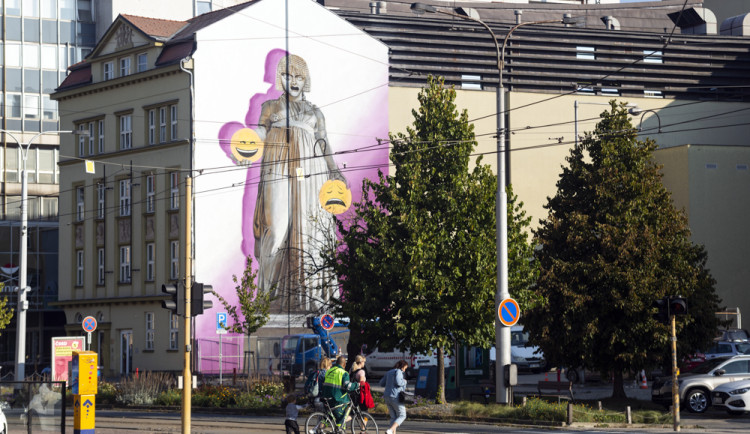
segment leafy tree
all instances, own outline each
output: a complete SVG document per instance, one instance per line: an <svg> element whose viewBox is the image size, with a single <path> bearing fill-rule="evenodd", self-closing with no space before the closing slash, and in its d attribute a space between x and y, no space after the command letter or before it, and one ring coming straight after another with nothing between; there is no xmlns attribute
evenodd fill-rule
<svg viewBox="0 0 750 434"><path fill-rule="evenodd" d="M0 300L0 331L5 329L12 319L14 314L12 309L8 308L7 304L8 302L8 298L3 296Z"/></svg>
<svg viewBox="0 0 750 434"><path fill-rule="evenodd" d="M263 292L258 289L255 283L257 275L252 268L252 257L248 254L243 275L240 279L234 274L232 278L235 283L239 306L242 317L241 319L236 306L231 304L216 292L212 291L213 295L217 297L226 310L228 314L233 320L233 325L226 325L226 329L234 333L244 334L248 337L259 329L268 322L271 303L273 300L269 292Z"/></svg>
<svg viewBox="0 0 750 434"><path fill-rule="evenodd" d="M661 183L660 167L651 159L657 144L652 140L640 141L628 118L624 105L612 101L610 110L604 112L594 132L587 134L579 147L572 149L557 185L558 191L547 203L548 215L535 234L540 248L536 253L541 269L537 290L544 301L526 314L524 322L533 342L541 347L547 359L555 366L581 366L614 375L613 397L624 397L623 373L653 367L661 362L668 347L668 327L653 319L652 302L668 295L682 295L688 298L690 316L678 317L677 328L682 353L706 346L714 335L719 322L714 314L720 302L714 291L714 282L705 266L706 256L703 247L692 244L685 214L674 208L670 194Z"/></svg>
<svg viewBox="0 0 750 434"><path fill-rule="evenodd" d="M438 356L438 402L444 402L443 353L458 343L488 347L494 336L495 253L494 208L495 178L490 169L478 159L473 169L469 169L471 152L477 143L466 111L458 113L455 103L455 90L446 88L442 79L430 77L427 86L419 94L420 109L412 111L414 117L413 128L390 137L392 144L391 160L395 169L392 176L380 174L378 181L364 181L362 202L356 205L356 217L348 223L340 222L339 229L343 237L343 245L337 256L343 291L340 312L351 319L351 335L363 342L388 347L408 348L414 352L425 352L436 348Z"/></svg>
<svg viewBox="0 0 750 434"><path fill-rule="evenodd" d="M512 185L507 185L507 192L508 199L507 214L508 227L507 231L508 243L508 283L510 296L518 302L521 312L526 312L542 302L541 296L534 289L539 273L538 264L534 257L533 245L529 241L529 230L531 218L523 209L523 204L513 192Z"/></svg>

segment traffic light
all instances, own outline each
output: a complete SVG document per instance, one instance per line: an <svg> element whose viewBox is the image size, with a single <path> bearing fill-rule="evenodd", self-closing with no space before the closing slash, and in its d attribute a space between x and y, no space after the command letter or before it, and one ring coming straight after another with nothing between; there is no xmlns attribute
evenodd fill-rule
<svg viewBox="0 0 750 434"><path fill-rule="evenodd" d="M169 283L162 285L162 292L166 294L170 295L171 299L165 300L162 301L162 307L172 311L175 315L184 316L185 312L185 289L183 283Z"/></svg>
<svg viewBox="0 0 750 434"><path fill-rule="evenodd" d="M195 282L191 288L191 315L195 316L203 314L204 310L212 308L213 304L211 300L204 300L204 294L209 293L213 290L211 285Z"/></svg>
<svg viewBox="0 0 750 434"><path fill-rule="evenodd" d="M678 296L670 297L669 304L669 313L672 315L686 315L688 312L687 300L685 298Z"/></svg>
<svg viewBox="0 0 750 434"><path fill-rule="evenodd" d="M667 323L669 319L667 297L661 299L655 300L652 305L652 307L657 309L657 312L653 314L653 318L659 322L663 323Z"/></svg>

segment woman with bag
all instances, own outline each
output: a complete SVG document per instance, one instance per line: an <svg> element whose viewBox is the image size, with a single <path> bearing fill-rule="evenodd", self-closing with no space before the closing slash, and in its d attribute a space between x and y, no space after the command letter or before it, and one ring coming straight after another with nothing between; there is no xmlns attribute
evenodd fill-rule
<svg viewBox="0 0 750 434"><path fill-rule="evenodd" d="M385 376L380 381L380 386L385 386L384 397L391 419L390 418L391 427L386 430L386 434L396 434L398 428L406 418L405 393L407 383L404 377L404 373L409 365L403 360L399 360L395 365L393 369L387 372Z"/></svg>

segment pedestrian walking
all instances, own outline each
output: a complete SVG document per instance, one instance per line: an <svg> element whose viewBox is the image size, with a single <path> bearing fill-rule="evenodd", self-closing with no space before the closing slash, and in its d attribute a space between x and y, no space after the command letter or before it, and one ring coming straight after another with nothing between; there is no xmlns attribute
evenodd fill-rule
<svg viewBox="0 0 750 434"><path fill-rule="evenodd" d="M390 415L390 428L386 430L386 434L396 434L398 427L403 423L406 418L405 396L407 383L404 377L404 373L409 365L403 360L399 360L391 370L381 379L379 384L385 388L383 395Z"/></svg>
<svg viewBox="0 0 750 434"><path fill-rule="evenodd" d="M332 362L329 358L324 356L321 359L319 363L319 369L311 373L310 374L305 382L304 391L312 401L315 409L319 411L323 411L324 407L320 399L322 389L325 378L326 371L331 367Z"/></svg>
<svg viewBox="0 0 750 434"><path fill-rule="evenodd" d="M286 397L287 406L285 410L286 414L285 425L286 430L286 434L300 434L299 428L297 420L299 410L305 408L302 406L296 405L296 395L291 394Z"/></svg>
<svg viewBox="0 0 750 434"><path fill-rule="evenodd" d="M367 359L361 355L356 355L350 371L350 375L351 381L358 382L359 386L359 400L355 404L363 411L367 411L372 408L374 408L374 402L371 393L370 385L367 383L366 372L364 368Z"/></svg>

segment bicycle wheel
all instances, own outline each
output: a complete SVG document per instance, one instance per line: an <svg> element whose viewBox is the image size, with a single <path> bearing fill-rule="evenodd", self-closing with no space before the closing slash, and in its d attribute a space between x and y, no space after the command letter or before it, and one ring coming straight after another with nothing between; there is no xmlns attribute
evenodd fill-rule
<svg viewBox="0 0 750 434"><path fill-rule="evenodd" d="M336 431L336 427L334 421L327 415L321 412L313 412L307 419L305 425L305 434L334 434Z"/></svg>
<svg viewBox="0 0 750 434"><path fill-rule="evenodd" d="M353 419L351 421L351 434L360 434L364 433L373 434L377 434L379 433L377 424L375 420L369 413L365 412L361 412L358 414L353 415Z"/></svg>

